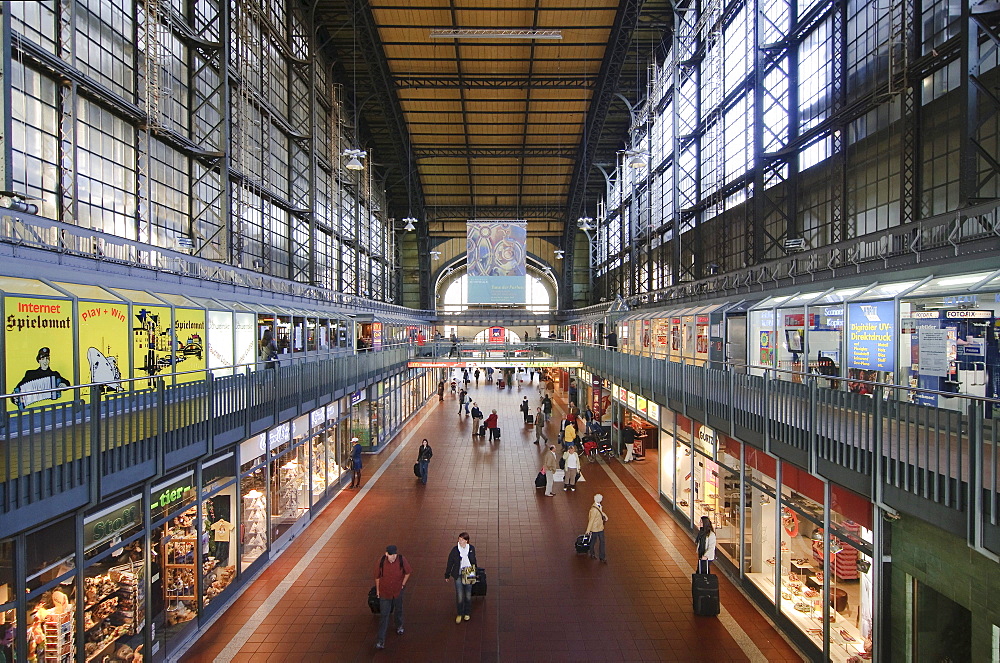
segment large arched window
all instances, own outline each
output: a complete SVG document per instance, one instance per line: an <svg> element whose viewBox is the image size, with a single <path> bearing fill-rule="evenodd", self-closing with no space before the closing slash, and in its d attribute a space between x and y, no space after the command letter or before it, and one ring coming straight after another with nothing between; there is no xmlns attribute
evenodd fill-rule
<svg viewBox="0 0 1000 663"><path fill-rule="evenodd" d="M442 311L454 313L462 311L468 308L468 277L466 273L454 279L446 288L442 302ZM526 276L527 310L543 312L549 310L552 306L550 291L546 288L541 279L530 274Z"/></svg>

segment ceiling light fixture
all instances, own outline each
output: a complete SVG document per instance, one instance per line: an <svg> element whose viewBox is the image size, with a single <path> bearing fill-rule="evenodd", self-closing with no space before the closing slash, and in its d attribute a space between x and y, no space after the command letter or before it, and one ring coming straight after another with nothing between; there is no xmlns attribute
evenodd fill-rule
<svg viewBox="0 0 1000 663"><path fill-rule="evenodd" d="M364 165L361 160L367 157L366 151L358 149L344 149L342 156L346 157L350 157L345 166L348 170L359 171L364 169Z"/></svg>
<svg viewBox="0 0 1000 663"><path fill-rule="evenodd" d="M412 217L407 217L402 220L406 223L405 224L403 229L408 232L411 232L415 230L415 224L418 220Z"/></svg>
<svg viewBox="0 0 1000 663"><path fill-rule="evenodd" d="M432 29L429 34L430 38L435 39L532 39L558 40L562 38L562 30L514 29L503 30L491 29Z"/></svg>
<svg viewBox="0 0 1000 663"><path fill-rule="evenodd" d="M554 252L555 258L559 260L563 259L565 251L557 248Z"/></svg>
<svg viewBox="0 0 1000 663"><path fill-rule="evenodd" d="M578 225L579 229L586 232L594 229L594 226L592 224L594 218L588 217L580 217L578 220Z"/></svg>
<svg viewBox="0 0 1000 663"><path fill-rule="evenodd" d="M628 167L635 169L644 168L647 164L647 155L642 152L625 152L630 155L630 156L627 162Z"/></svg>
<svg viewBox="0 0 1000 663"><path fill-rule="evenodd" d="M435 260L435 261L440 259L441 253L440 251L430 251L430 254L433 260Z"/></svg>

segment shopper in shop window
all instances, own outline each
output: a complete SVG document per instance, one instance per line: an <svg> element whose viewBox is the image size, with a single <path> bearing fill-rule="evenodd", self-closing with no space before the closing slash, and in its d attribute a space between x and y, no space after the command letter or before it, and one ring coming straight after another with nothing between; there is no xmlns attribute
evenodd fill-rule
<svg viewBox="0 0 1000 663"><path fill-rule="evenodd" d="M706 574L710 573L710 563L715 559L716 545L717 537L711 519L707 516L702 516L701 521L701 527L696 538L696 545L698 557L698 566L697 573Z"/></svg>

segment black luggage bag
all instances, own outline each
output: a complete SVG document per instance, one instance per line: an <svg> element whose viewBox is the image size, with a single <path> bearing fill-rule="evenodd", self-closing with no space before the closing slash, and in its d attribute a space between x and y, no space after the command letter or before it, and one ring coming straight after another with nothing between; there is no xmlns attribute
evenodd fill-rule
<svg viewBox="0 0 1000 663"><path fill-rule="evenodd" d="M547 483L545 475L541 472L539 472L535 480L535 488L542 488L546 487L546 483Z"/></svg>
<svg viewBox="0 0 1000 663"><path fill-rule="evenodd" d="M590 546L590 536L586 534L582 534L576 538L575 545L575 550L577 554L585 554L589 552Z"/></svg>
<svg viewBox="0 0 1000 663"><path fill-rule="evenodd" d="M418 478L420 478L420 473L419 462L415 462L413 468L414 475Z"/></svg>
<svg viewBox="0 0 1000 663"><path fill-rule="evenodd" d="M486 433L486 428L485 424L481 424L483 425L480 425L478 434L480 437L484 437Z"/></svg>
<svg viewBox="0 0 1000 663"><path fill-rule="evenodd" d="M720 612L718 577L714 574L706 574L694 573L692 577L692 588L693 610L695 615L704 616L717 616Z"/></svg>
<svg viewBox="0 0 1000 663"><path fill-rule="evenodd" d="M372 586L368 594L368 605L370 609L372 614L380 614L380 601L377 595L375 586Z"/></svg>
<svg viewBox="0 0 1000 663"><path fill-rule="evenodd" d="M525 424L528 425L533 425L534 423L534 415L532 414L527 414Z"/></svg>
<svg viewBox="0 0 1000 663"><path fill-rule="evenodd" d="M478 596L486 596L487 592L487 578L485 570L481 567L477 567L477 580L472 586L471 593L473 597Z"/></svg>
<svg viewBox="0 0 1000 663"><path fill-rule="evenodd" d="M498 427L494 429L494 439L499 440L501 437L501 431L499 427Z"/></svg>

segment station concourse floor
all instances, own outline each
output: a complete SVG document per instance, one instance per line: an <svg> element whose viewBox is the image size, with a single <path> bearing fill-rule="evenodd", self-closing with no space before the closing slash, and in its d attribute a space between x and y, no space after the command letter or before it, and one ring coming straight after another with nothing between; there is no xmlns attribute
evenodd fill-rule
<svg viewBox="0 0 1000 663"><path fill-rule="evenodd" d="M362 490L344 489L182 656L180 661L492 661L800 661L804 659L722 575L719 580L723 613L717 618L692 615L690 580L694 555L692 539L663 509L655 497L656 462L583 464L585 480L569 493L556 483L554 499L534 487L542 445L534 446L534 429L524 425L518 405L526 394L534 412L541 396L534 385L502 391L482 383L469 391L486 415L497 408L502 436L497 444L472 436L472 417L457 414L457 398L447 392L443 404L434 396L379 455L365 455ZM414 568L404 598L404 635L397 635L391 619L384 651L375 650L378 617L370 613L366 601L377 563L387 544L395 544ZM488 596L473 599L471 621L456 624L454 581L443 581L447 557L461 531L468 531L488 580ZM608 565L574 553L573 541L584 531L589 507L596 492L604 494ZM426 487L412 474L418 445L425 436L434 450ZM563 401L559 397L547 432L555 442Z"/></svg>

